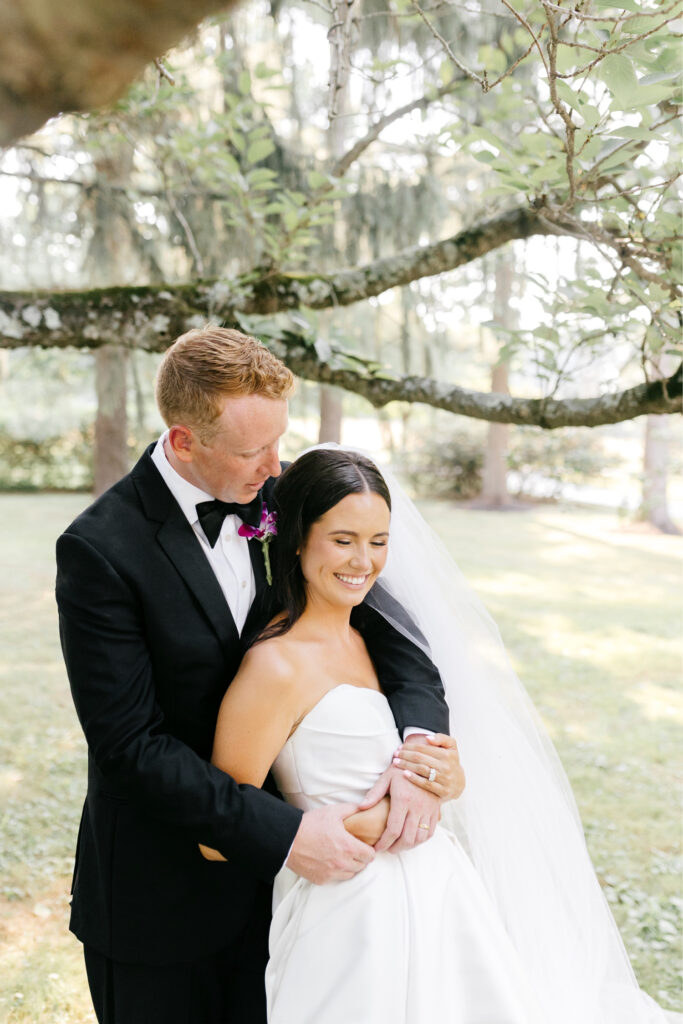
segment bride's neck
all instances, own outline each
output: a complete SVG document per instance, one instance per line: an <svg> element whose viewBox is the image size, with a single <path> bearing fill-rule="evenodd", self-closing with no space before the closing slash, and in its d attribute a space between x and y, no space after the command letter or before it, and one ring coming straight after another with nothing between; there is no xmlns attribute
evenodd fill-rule
<svg viewBox="0 0 683 1024"><path fill-rule="evenodd" d="M317 604L313 601L309 600L305 609L298 621L300 625L308 634L314 636L319 635L328 640L333 637L343 639L351 634L350 616L351 608L340 607L324 604Z"/></svg>

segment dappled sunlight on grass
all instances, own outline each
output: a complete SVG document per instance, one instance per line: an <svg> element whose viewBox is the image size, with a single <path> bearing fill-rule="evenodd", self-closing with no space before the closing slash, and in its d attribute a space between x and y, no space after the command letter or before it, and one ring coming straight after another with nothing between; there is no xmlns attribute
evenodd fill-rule
<svg viewBox="0 0 683 1024"><path fill-rule="evenodd" d="M649 721L656 722L663 719L675 722L683 726L683 693L672 689L659 686L649 682L642 682L639 686L628 692L627 696L641 707L644 715Z"/></svg>

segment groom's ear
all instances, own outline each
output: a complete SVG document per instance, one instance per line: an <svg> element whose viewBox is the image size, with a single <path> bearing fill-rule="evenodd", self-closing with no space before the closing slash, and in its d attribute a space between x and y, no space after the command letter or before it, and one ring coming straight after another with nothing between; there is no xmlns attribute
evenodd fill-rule
<svg viewBox="0 0 683 1024"><path fill-rule="evenodd" d="M181 461L188 463L192 461L193 453L194 436L191 429L182 425L174 425L169 428L168 435L168 442L175 456Z"/></svg>

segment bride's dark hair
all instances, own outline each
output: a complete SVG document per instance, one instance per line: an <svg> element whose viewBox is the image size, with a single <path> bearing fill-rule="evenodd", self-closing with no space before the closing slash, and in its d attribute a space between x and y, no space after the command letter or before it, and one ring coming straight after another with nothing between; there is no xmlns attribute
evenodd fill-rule
<svg viewBox="0 0 683 1024"><path fill-rule="evenodd" d="M259 622L268 621L279 613L284 613L282 617L246 640L247 646L288 632L304 611L306 604L305 581L301 570L299 553L305 545L311 526L348 495L372 492L381 496L391 510L391 500L388 487L377 466L363 455L350 451L331 449L318 449L305 453L289 466L275 484L273 496L277 519L277 536L271 545L273 584L262 597Z"/></svg>

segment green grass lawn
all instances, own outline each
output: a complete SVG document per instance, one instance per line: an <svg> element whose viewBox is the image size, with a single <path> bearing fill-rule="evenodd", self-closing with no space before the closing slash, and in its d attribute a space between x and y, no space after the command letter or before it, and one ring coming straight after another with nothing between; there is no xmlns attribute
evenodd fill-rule
<svg viewBox="0 0 683 1024"><path fill-rule="evenodd" d="M593 859L643 987L666 1007L681 1008L681 956L677 938L681 929L680 811L683 710L681 664L683 540L624 530L614 516L542 506L504 514L468 511L446 503L427 503L422 506L498 622L516 668L546 722L574 786ZM82 1024L93 1020L77 942L67 931L70 870L85 781L85 748L72 706L59 649L53 593L53 540L86 502L81 495L0 495L3 529L0 541L0 1020L13 1024Z"/></svg>

